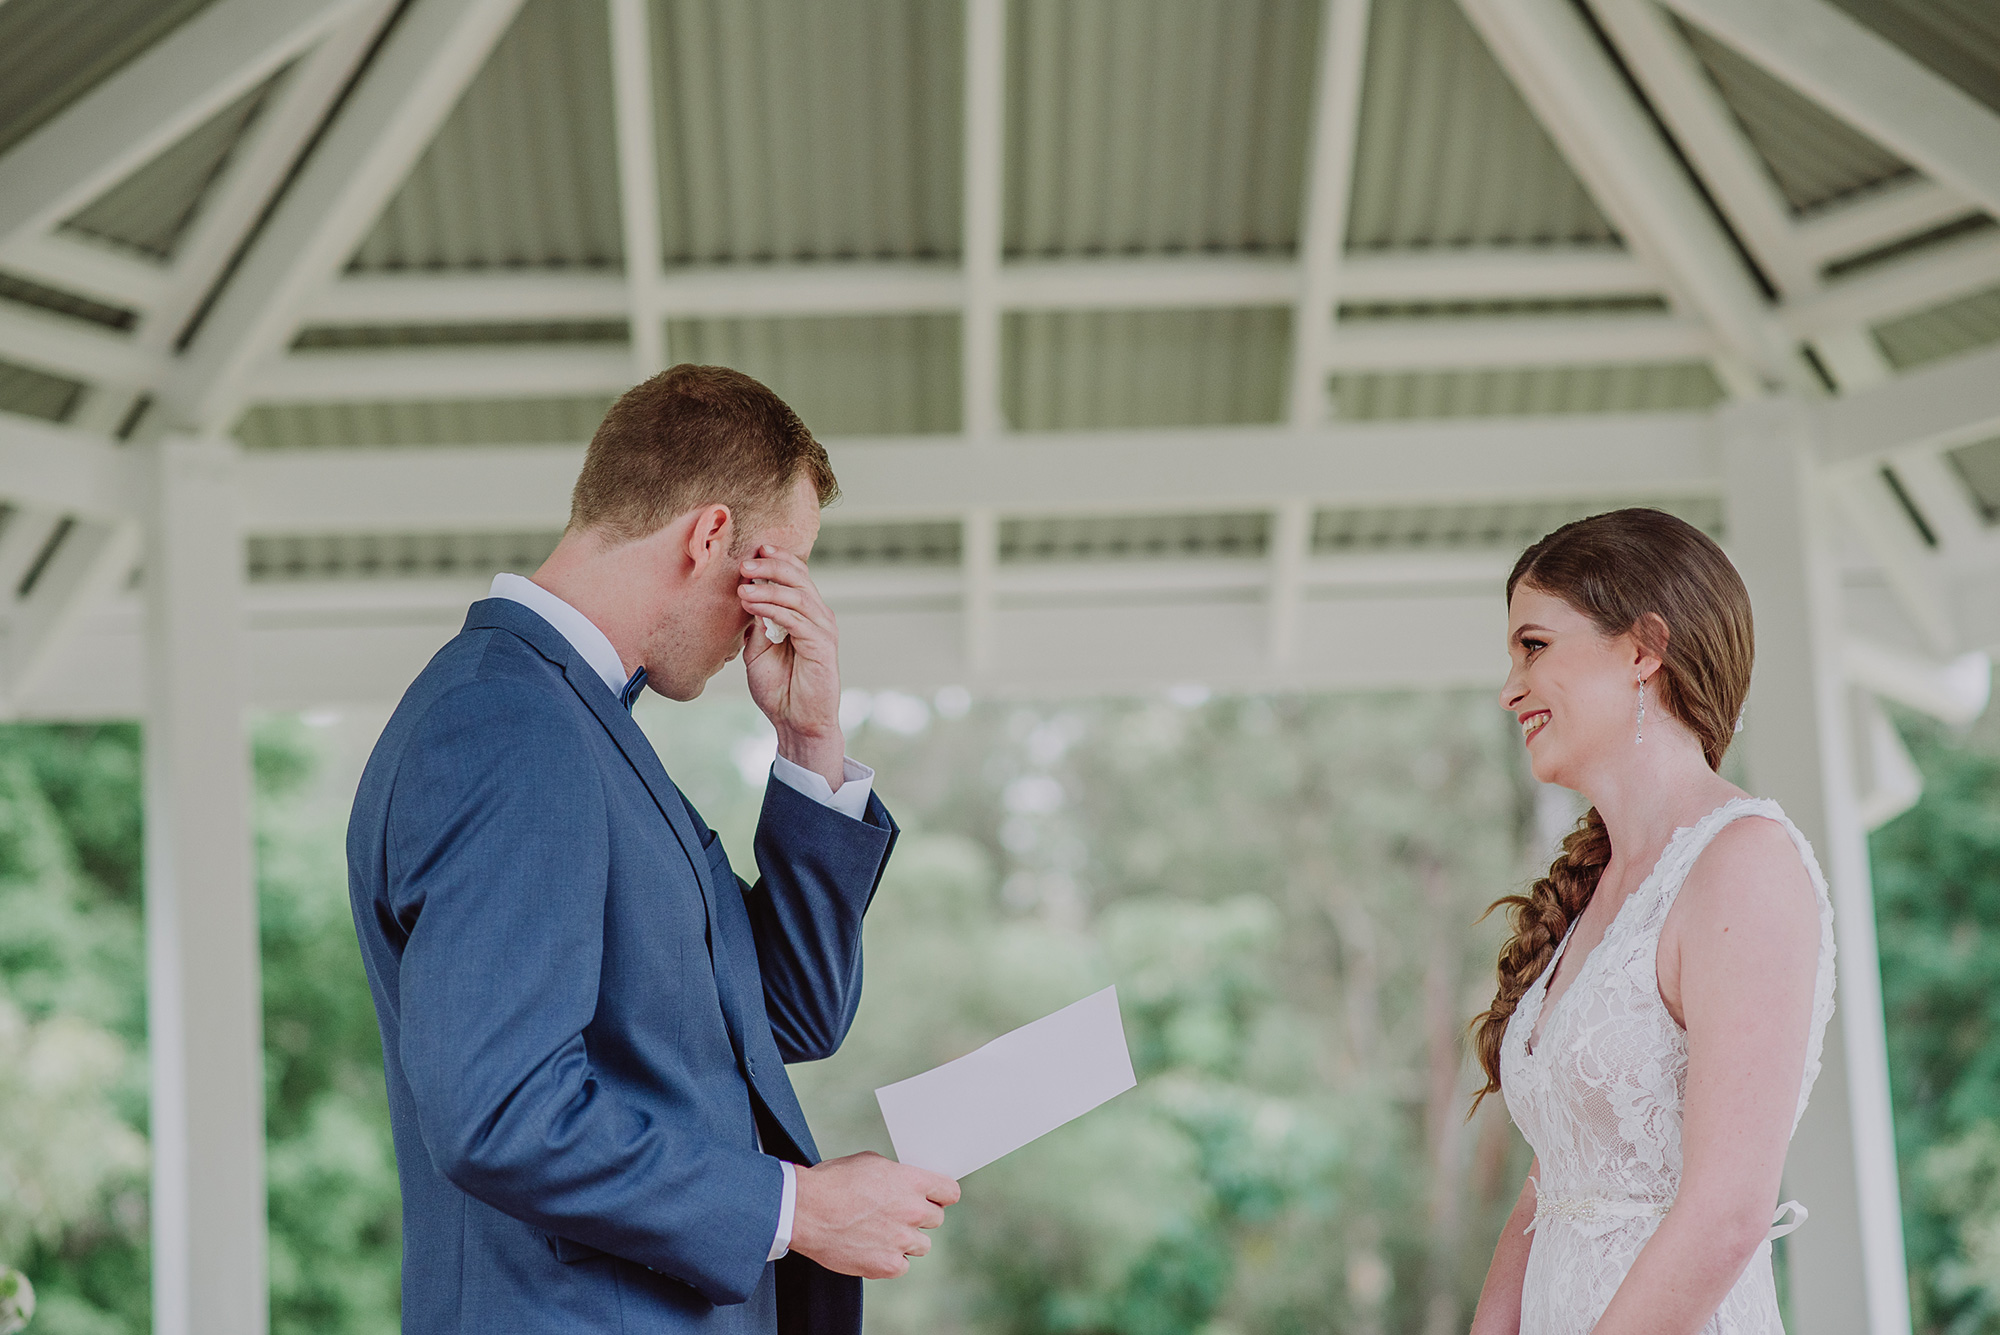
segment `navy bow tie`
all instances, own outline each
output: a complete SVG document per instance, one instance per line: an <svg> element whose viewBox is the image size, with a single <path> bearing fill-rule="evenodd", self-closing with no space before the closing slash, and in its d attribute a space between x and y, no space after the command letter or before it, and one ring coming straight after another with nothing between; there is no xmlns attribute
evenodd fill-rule
<svg viewBox="0 0 2000 1335"><path fill-rule="evenodd" d="M619 701L629 712L633 707L634 703L647 681L647 670L642 666L635 670L618 695Z"/></svg>

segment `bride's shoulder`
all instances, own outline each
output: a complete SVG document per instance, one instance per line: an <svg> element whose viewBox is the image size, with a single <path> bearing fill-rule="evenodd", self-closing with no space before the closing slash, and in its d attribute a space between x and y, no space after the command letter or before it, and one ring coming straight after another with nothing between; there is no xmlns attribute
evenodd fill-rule
<svg viewBox="0 0 2000 1335"><path fill-rule="evenodd" d="M1705 933L1750 930L1761 936L1773 935L1818 940L1818 897L1792 829L1775 803L1753 802L1713 833L1688 872L1674 909L1683 927Z"/></svg>

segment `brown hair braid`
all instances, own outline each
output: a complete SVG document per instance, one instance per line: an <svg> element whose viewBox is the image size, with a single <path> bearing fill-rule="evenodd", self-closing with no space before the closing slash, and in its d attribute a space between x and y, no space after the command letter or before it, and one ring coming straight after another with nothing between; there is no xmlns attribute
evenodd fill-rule
<svg viewBox="0 0 2000 1335"><path fill-rule="evenodd" d="M1714 541L1692 525L1658 510L1636 508L1609 512L1563 526L1525 550L1505 585L1509 600L1521 583L1560 599L1581 612L1606 636L1634 633L1663 663L1652 680L1660 708L1694 732L1712 769L1719 769L1747 693L1755 653L1750 600L1739 575ZM1496 995L1489 1009L1473 1021L1475 1051L1487 1079L1471 1105L1499 1090L1501 1041L1521 997L1542 973L1564 934L1589 903L1613 849L1603 821L1593 807L1564 840L1550 870L1523 895L1504 896L1487 911L1509 906L1512 931L1498 958Z"/></svg>

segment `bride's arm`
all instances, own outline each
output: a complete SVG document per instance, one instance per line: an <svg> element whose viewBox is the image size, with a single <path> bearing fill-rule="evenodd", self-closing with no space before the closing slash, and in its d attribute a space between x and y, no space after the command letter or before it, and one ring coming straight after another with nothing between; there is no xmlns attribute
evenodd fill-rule
<svg viewBox="0 0 2000 1335"><path fill-rule="evenodd" d="M1669 916L1660 949L1661 994L1687 1032L1689 1059L1683 1126L1683 1176L1677 1201L1638 1257L1595 1329L1596 1335L1693 1335L1707 1322L1748 1264L1771 1225L1803 1075L1818 957L1819 925L1817 899L1788 833L1774 822L1750 817L1727 826L1698 860Z"/></svg>
<svg viewBox="0 0 2000 1335"><path fill-rule="evenodd" d="M1522 1289L1532 1238L1526 1232L1535 1212L1535 1189L1525 1180L1517 1203L1501 1232L1483 1285L1469 1335L1518 1335L1520 1328ZM1537 1159L1529 1171L1529 1179L1539 1178L1539 1163Z"/></svg>

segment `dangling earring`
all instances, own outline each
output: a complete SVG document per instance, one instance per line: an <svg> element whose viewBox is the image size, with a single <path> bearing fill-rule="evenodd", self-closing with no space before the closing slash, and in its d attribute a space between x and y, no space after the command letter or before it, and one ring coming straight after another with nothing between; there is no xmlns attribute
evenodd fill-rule
<svg viewBox="0 0 2000 1335"><path fill-rule="evenodd" d="M1643 726L1645 714L1646 698L1645 690L1646 686L1644 677L1637 677L1638 692L1638 698L1635 731L1635 744L1643 744Z"/></svg>

